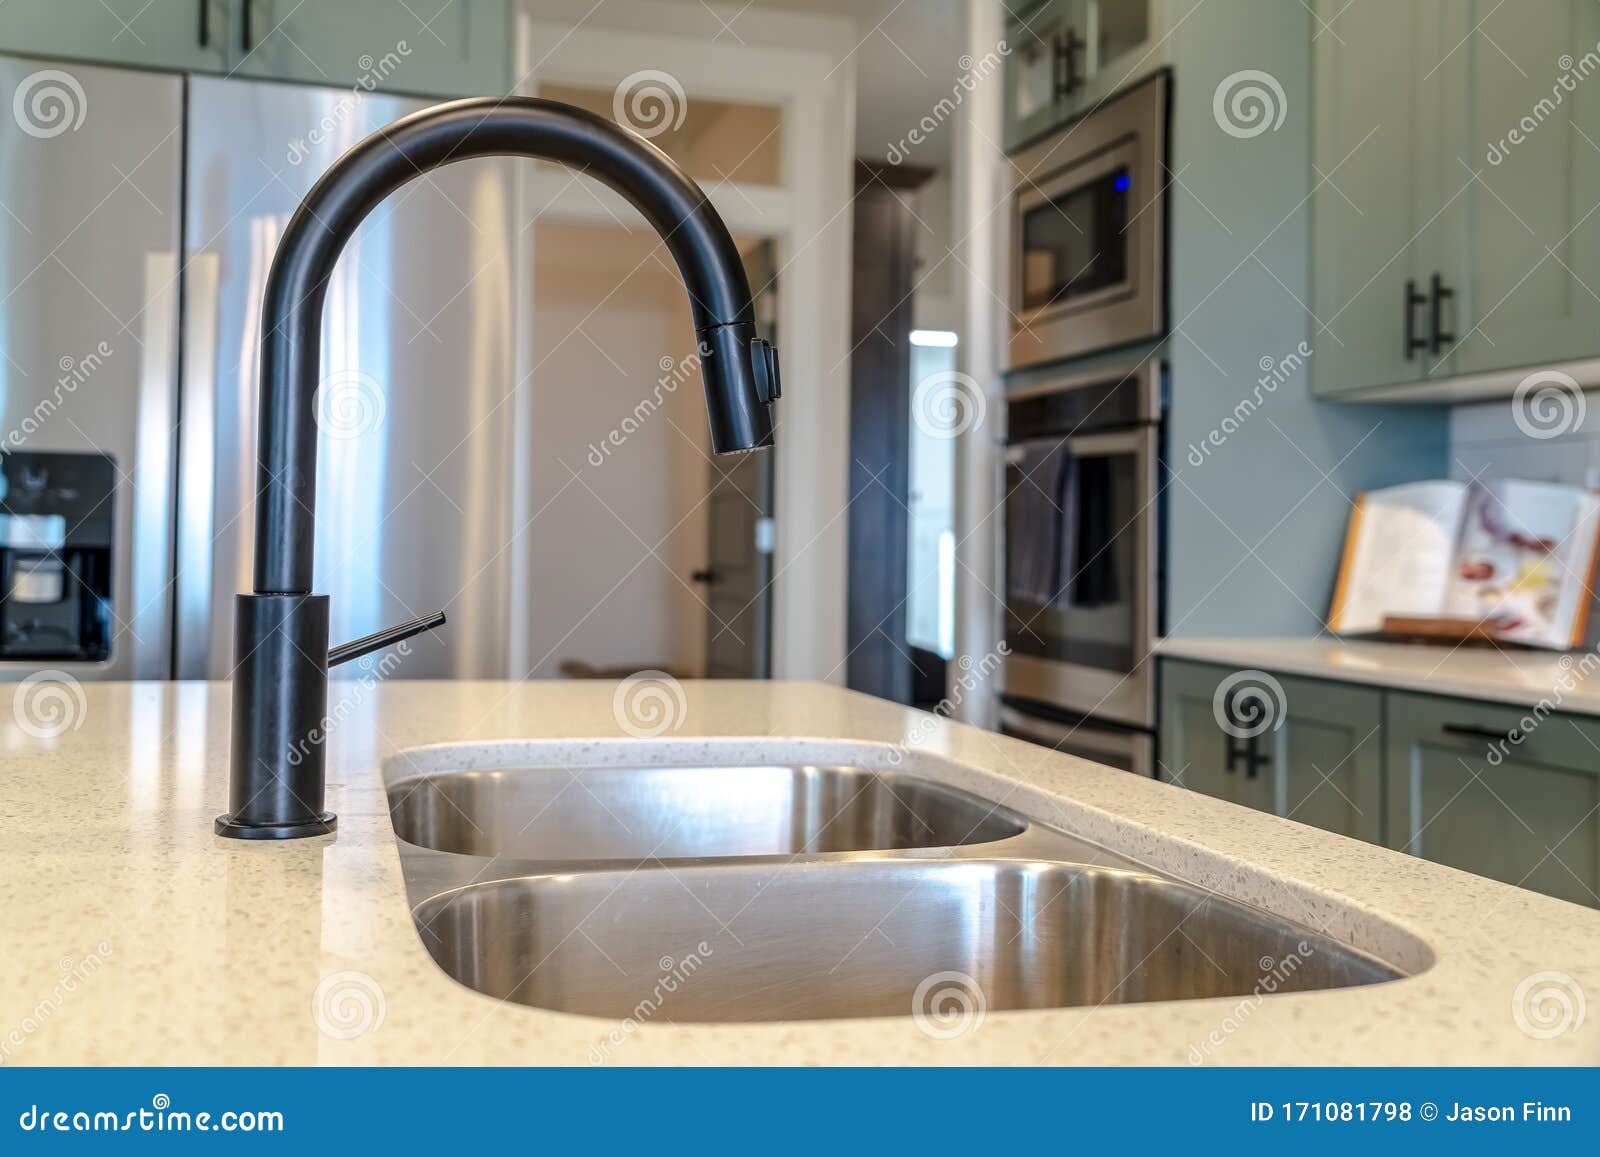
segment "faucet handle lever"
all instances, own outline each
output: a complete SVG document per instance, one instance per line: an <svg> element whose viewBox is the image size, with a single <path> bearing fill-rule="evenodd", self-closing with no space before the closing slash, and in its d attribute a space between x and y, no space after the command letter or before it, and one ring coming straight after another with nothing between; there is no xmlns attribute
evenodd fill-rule
<svg viewBox="0 0 1600 1157"><path fill-rule="evenodd" d="M359 658L445 624L447 616L441 611L396 625L330 649L328 653L327 666L331 667Z"/></svg>

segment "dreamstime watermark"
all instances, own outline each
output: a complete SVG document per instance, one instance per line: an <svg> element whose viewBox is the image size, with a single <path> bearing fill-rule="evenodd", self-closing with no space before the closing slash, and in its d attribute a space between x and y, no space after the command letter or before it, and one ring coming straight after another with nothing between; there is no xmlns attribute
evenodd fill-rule
<svg viewBox="0 0 1600 1157"><path fill-rule="evenodd" d="M359 438L380 428L386 419L387 403L385 391L372 376L354 369L336 370L324 378L315 392L314 405L316 424L323 433L336 440L350 440Z"/></svg>
<svg viewBox="0 0 1600 1157"><path fill-rule="evenodd" d="M980 1029L986 1017L987 1001L979 982L969 974L958 971L941 971L928 976L917 985L912 998L912 1018L921 1032L937 1040L950 1040Z"/></svg>
<svg viewBox="0 0 1600 1157"><path fill-rule="evenodd" d="M668 673L658 670L646 670L635 673L620 681L614 693L613 714L618 727L635 738L655 738L670 730L679 730L687 718L687 696L680 681Z"/></svg>
<svg viewBox="0 0 1600 1157"><path fill-rule="evenodd" d="M608 460L612 452L624 445L629 438L640 430L681 386L698 372L705 358L713 355L709 343L701 342L694 353L681 358L663 355L658 364L661 374L651 394L641 399L629 414L599 442L588 444L586 459L593 466L599 468Z"/></svg>
<svg viewBox="0 0 1600 1157"><path fill-rule="evenodd" d="M0 1065L8 1060L61 1009L80 988L105 965L114 952L109 943L102 941L81 958L63 957L58 963L59 975L49 994L44 997L0 1038Z"/></svg>
<svg viewBox="0 0 1600 1157"><path fill-rule="evenodd" d="M1511 1016L1518 1029L1533 1039L1546 1040L1575 1032L1583 1025L1586 1013L1585 993L1575 978L1564 972L1551 970L1533 973L1521 981L1513 992L1511 1003Z"/></svg>
<svg viewBox="0 0 1600 1157"><path fill-rule="evenodd" d="M626 1043L639 1028L658 1014L669 996L683 987L714 953L708 942L700 941L693 950L679 957L663 956L658 962L659 974L648 994L635 1005L630 1014L590 1049L588 1060L593 1065L605 1064L615 1049Z"/></svg>
<svg viewBox="0 0 1600 1157"><path fill-rule="evenodd" d="M18 448L45 425L71 396L97 372L114 352L113 346L102 340L89 352L78 356L64 355L57 361L60 374L49 396L39 399L17 425L8 432L4 441L10 448Z"/></svg>
<svg viewBox="0 0 1600 1157"><path fill-rule="evenodd" d="M369 54L362 54L356 62L362 73L348 92L340 96L335 103L304 136L292 139L288 143L286 158L290 165L299 165L312 156L316 149L332 140L337 130L348 122L367 97L397 70L412 51L407 41L402 39L397 41L394 49L377 58Z"/></svg>
<svg viewBox="0 0 1600 1157"><path fill-rule="evenodd" d="M1286 695L1280 682L1267 672L1252 669L1234 672L1219 683L1213 697L1213 714L1220 728L1235 739L1252 739L1270 730L1277 730L1282 724L1287 710Z"/></svg>
<svg viewBox="0 0 1600 1157"><path fill-rule="evenodd" d="M940 371L923 378L914 389L911 404L913 422L926 436L937 439L953 439L981 426L987 413L987 398L981 385L972 376L956 371Z"/></svg>
<svg viewBox="0 0 1600 1157"><path fill-rule="evenodd" d="M81 128L87 114L87 97L81 84L71 73L57 69L44 69L30 74L21 81L13 96L13 112L15 121L25 134L40 139L50 139Z"/></svg>
<svg viewBox="0 0 1600 1157"><path fill-rule="evenodd" d="M963 54L958 61L960 73L948 96L942 97L899 141L890 143L885 156L890 165L902 165L914 149L924 144L964 104L966 97L975 92L979 85L1000 71L1004 60L1012 53L1008 41L1002 40L979 60L970 54Z"/></svg>
<svg viewBox="0 0 1600 1157"><path fill-rule="evenodd" d="M1241 139L1250 139L1281 128L1287 114L1287 98L1281 83L1270 73L1255 69L1245 69L1230 74L1218 84L1213 97L1213 115L1218 126L1228 135Z"/></svg>
<svg viewBox="0 0 1600 1157"><path fill-rule="evenodd" d="M67 671L47 669L29 675L18 683L13 692L12 703L14 720L23 732L36 739L54 739L81 727L87 712L86 694L78 680Z"/></svg>
<svg viewBox="0 0 1600 1157"><path fill-rule="evenodd" d="M378 684L389 677L412 653L410 641L402 640L380 657L366 656L359 661L363 674L351 680L340 680L334 685L341 688L340 697L331 710L320 720L318 725L299 739L287 752L287 761L292 766L299 766L317 748L325 744L329 736L364 704Z"/></svg>
<svg viewBox="0 0 1600 1157"><path fill-rule="evenodd" d="M1549 96L1541 98L1498 139L1489 142L1486 153L1486 162L1493 167L1503 163L1513 149L1526 141L1565 101L1566 96L1575 92L1581 82L1600 70L1600 43L1575 60L1571 54L1563 54L1556 60L1560 72L1552 86Z"/></svg>
<svg viewBox="0 0 1600 1157"><path fill-rule="evenodd" d="M1492 766L1499 767L1515 748L1524 743L1546 719L1558 712L1569 696L1576 692L1580 684L1600 669L1600 650L1590 649L1577 659L1572 654L1562 654L1557 661L1558 674L1553 683L1551 692L1534 703L1501 738L1492 739L1485 748L1486 760Z"/></svg>
<svg viewBox="0 0 1600 1157"><path fill-rule="evenodd" d="M1514 424L1524 435L1541 440L1551 439L1574 431L1580 427L1586 415L1586 394L1573 376L1556 370L1539 370L1524 377L1514 389L1511 406Z"/></svg>
<svg viewBox="0 0 1600 1157"><path fill-rule="evenodd" d="M381 1029L386 1013L386 998L381 985L370 975L356 970L341 970L323 977L313 992L311 1003L311 1016L319 1031L335 1040L350 1040Z"/></svg>
<svg viewBox="0 0 1600 1157"><path fill-rule="evenodd" d="M1307 342L1301 341L1292 352L1280 358L1263 355L1258 364L1262 372L1250 394L1243 397L1236 403L1231 412L1198 443L1191 442L1187 448L1187 459L1194 468L1203 465L1213 450L1221 447L1264 403L1279 387L1299 374L1314 351Z"/></svg>
<svg viewBox="0 0 1600 1157"><path fill-rule="evenodd" d="M54 1109L33 1103L18 1116L18 1126L24 1133L93 1133L152 1132L164 1134L196 1132L263 1132L282 1133L285 1129L284 1113L273 1110L238 1110L200 1111L171 1109L171 1096L158 1092L151 1099L150 1106L122 1112L102 1109L84 1110Z"/></svg>
<svg viewBox="0 0 1600 1157"><path fill-rule="evenodd" d="M1269 956L1262 956L1257 963L1261 973L1250 994L1244 997L1202 1041L1191 1045L1188 1058L1190 1064L1196 1066L1203 1064L1237 1032L1243 1027L1265 998L1281 990L1314 952L1314 948L1303 939L1296 945L1294 950L1280 959Z"/></svg>
<svg viewBox="0 0 1600 1157"><path fill-rule="evenodd" d="M928 740L940 725L940 719L952 717L960 706L976 691L988 683L1001 669L1003 660L1012 653L1008 644L1002 640L994 650L976 660L971 655L962 655L955 661L959 673L950 686L949 693L934 706L931 712L919 714L901 742L897 743L887 757L891 765L898 766L909 752Z"/></svg>
<svg viewBox="0 0 1600 1157"><path fill-rule="evenodd" d="M648 69L631 73L620 82L613 95L613 114L616 122L647 139L681 128L687 115L687 97L682 84L672 74L659 70Z"/></svg>

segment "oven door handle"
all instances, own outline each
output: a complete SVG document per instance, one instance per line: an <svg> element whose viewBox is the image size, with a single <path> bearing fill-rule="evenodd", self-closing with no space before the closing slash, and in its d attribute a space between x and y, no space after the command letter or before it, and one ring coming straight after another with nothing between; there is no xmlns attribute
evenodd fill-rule
<svg viewBox="0 0 1600 1157"><path fill-rule="evenodd" d="M1154 435L1150 427L1141 427L1069 436L1065 440L1067 450L1074 458L1102 457L1119 454L1144 454L1152 444Z"/></svg>

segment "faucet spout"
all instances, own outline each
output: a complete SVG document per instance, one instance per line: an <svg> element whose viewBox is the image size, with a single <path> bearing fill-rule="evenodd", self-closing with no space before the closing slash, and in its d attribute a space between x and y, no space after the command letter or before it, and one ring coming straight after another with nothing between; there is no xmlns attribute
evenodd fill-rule
<svg viewBox="0 0 1600 1157"><path fill-rule="evenodd" d="M697 184L659 149L608 120L572 106L529 97L459 100L423 110L374 133L340 158L315 185L291 220L274 256L265 289L262 323L254 594L240 594L236 615L230 812L215 823L218 834L240 838L291 838L332 832L335 818L324 810L328 598L312 593L317 439L314 398L319 383L325 293L336 262L353 231L383 198L421 174L457 160L498 154L560 161L611 186L638 209L672 253L689 294L714 450L725 454L772 444L770 404L779 394L776 352L756 334L750 290L736 246L725 225Z"/></svg>

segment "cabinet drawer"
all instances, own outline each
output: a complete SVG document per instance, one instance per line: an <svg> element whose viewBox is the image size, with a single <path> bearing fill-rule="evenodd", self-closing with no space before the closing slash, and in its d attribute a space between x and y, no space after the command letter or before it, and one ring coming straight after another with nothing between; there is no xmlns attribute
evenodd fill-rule
<svg viewBox="0 0 1600 1157"><path fill-rule="evenodd" d="M1600 720L1482 703L1395 693L1389 696L1386 744L1390 845L1418 856L1582 904L1600 907Z"/></svg>
<svg viewBox="0 0 1600 1157"><path fill-rule="evenodd" d="M1168 660L1162 664L1161 767L1163 777L1197 791L1328 830L1377 843L1383 839L1382 694L1374 689L1346 684Z"/></svg>

